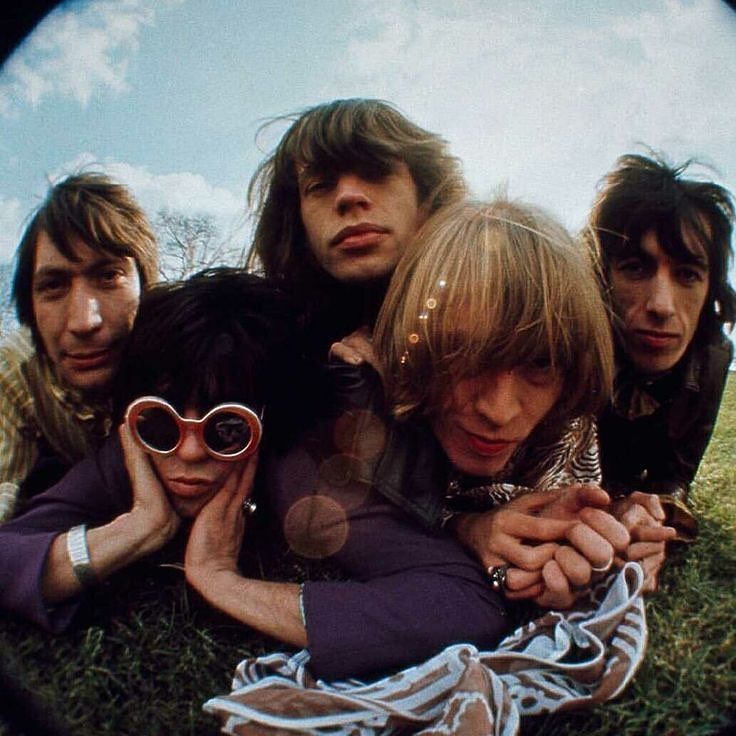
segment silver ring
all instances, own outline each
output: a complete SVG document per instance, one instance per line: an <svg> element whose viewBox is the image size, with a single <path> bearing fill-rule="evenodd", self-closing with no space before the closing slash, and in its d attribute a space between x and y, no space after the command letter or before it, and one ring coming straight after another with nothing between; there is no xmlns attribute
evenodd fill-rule
<svg viewBox="0 0 736 736"><path fill-rule="evenodd" d="M487 569L487 573L490 579L491 588L496 592L502 593L506 588L507 572L510 565L506 564L497 566L489 566Z"/></svg>
<svg viewBox="0 0 736 736"><path fill-rule="evenodd" d="M604 566L598 567L591 566L591 571L594 573L600 574L608 572L611 568L613 563L613 558L611 558Z"/></svg>
<svg viewBox="0 0 736 736"><path fill-rule="evenodd" d="M255 501L251 499L246 499L242 504L241 508L243 513L248 516L253 515L257 509L257 505Z"/></svg>

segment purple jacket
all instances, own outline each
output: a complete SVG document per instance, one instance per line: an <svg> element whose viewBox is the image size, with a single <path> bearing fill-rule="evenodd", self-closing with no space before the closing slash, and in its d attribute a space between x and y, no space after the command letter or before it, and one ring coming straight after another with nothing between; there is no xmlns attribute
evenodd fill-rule
<svg viewBox="0 0 736 736"><path fill-rule="evenodd" d="M312 557L330 557L342 567L350 582L305 582L303 600L312 671L320 678L335 679L402 667L424 660L452 642L469 642L483 648L493 645L509 626L501 598L492 592L481 567L468 556L456 542L441 532L426 530L368 486L349 484L340 495L331 490L316 496L330 514L315 514L309 504L320 484L320 470L300 446L266 470L268 494L284 523L285 534L297 551ZM81 602L77 599L47 608L41 594L40 581L48 550L55 536L80 523L98 527L131 508L131 491L119 443L115 435L94 455L79 463L56 485L34 498L25 513L0 527L0 606L56 633L65 630Z"/></svg>

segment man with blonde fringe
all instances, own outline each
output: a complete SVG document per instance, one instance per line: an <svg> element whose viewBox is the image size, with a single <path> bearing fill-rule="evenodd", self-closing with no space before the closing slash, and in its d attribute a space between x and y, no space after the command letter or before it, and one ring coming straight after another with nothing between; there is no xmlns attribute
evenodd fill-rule
<svg viewBox="0 0 736 736"><path fill-rule="evenodd" d="M330 344L362 326L372 326L390 277L404 248L430 213L465 196L466 188L457 159L449 154L445 140L413 123L387 102L370 99L345 99L317 105L296 116L274 151L258 168L249 186L249 200L258 218L253 246L249 255L248 266L282 282L301 302L310 342L318 357L324 357Z"/></svg>
<svg viewBox="0 0 736 736"><path fill-rule="evenodd" d="M110 388L137 311L141 291L157 278L156 239L145 215L126 188L97 172L71 175L51 187L47 197L28 224L17 251L12 294L21 328L0 347L0 523L12 517L18 501L54 483L74 463L80 460L108 434L110 427Z"/></svg>

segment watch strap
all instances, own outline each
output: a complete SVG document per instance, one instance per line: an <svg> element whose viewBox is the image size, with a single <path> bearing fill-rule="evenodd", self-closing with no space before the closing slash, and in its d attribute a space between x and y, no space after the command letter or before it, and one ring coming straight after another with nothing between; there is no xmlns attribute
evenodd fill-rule
<svg viewBox="0 0 736 736"><path fill-rule="evenodd" d="M86 536L87 529L85 524L81 524L70 529L67 533L67 550L72 569L79 583L85 588L89 587L97 582L97 577L92 568Z"/></svg>

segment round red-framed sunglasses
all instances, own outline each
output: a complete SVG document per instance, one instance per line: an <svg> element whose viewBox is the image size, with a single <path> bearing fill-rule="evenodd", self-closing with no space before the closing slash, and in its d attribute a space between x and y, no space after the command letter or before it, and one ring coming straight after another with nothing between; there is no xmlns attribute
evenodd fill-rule
<svg viewBox="0 0 736 736"><path fill-rule="evenodd" d="M125 421L134 438L145 451L162 456L174 454L182 443L187 430L194 431L209 455L219 460L232 461L245 459L257 450L262 434L262 424L258 415L246 405L235 403L225 403L215 406L199 419L183 418L170 403L161 398L153 396L144 396L133 401L126 410Z"/></svg>

